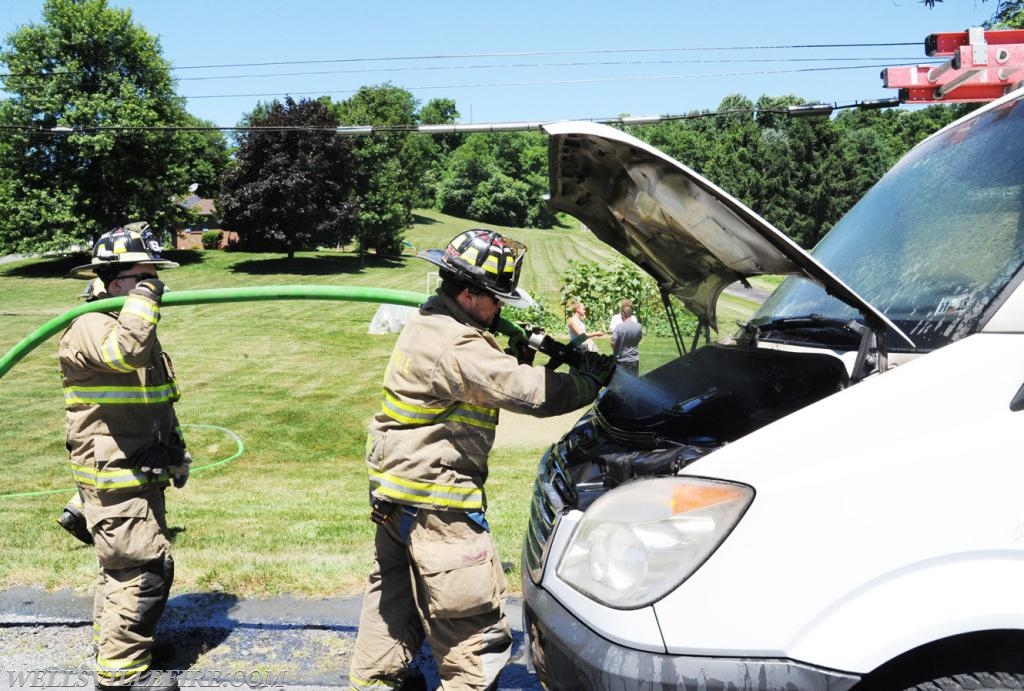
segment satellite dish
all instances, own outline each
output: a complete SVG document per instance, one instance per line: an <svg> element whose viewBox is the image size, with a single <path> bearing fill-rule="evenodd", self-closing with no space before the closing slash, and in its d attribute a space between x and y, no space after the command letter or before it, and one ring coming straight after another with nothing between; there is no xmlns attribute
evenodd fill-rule
<svg viewBox="0 0 1024 691"><path fill-rule="evenodd" d="M195 193L199 187L198 183L193 183L189 185L188 190L191 193Z"/></svg>

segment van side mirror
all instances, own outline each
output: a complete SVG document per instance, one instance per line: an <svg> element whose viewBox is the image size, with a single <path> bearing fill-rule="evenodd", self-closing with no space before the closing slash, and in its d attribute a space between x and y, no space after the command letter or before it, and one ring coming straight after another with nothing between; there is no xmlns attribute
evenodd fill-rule
<svg viewBox="0 0 1024 691"><path fill-rule="evenodd" d="M1009 407L1012 412L1016 412L1024 410L1024 386L1023 384L1010 402Z"/></svg>

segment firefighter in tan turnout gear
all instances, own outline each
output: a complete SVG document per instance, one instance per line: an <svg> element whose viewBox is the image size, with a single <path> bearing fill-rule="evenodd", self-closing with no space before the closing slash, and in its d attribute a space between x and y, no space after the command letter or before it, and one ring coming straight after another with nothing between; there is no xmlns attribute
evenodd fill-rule
<svg viewBox="0 0 1024 691"><path fill-rule="evenodd" d="M103 289L94 298L127 296L120 313L85 313L74 320L58 342L66 412L67 446L79 496L60 523L94 546L99 565L94 602L93 636L96 652L97 688L176 689L178 683L171 673L151 670L151 654L156 626L166 603L174 574L165 515L164 490L172 481L179 488L187 480L190 460L172 404L180 397L171 364L156 336L164 287L156 271L179 266L159 257L159 247L143 221L109 231L96 242L91 263L71 270L69 277L101 280ZM75 512L85 523L75 531Z"/></svg>
<svg viewBox="0 0 1024 691"><path fill-rule="evenodd" d="M431 249L418 255L439 267L440 288L403 327L385 372L382 407L370 424L367 452L372 517L378 524L375 540L375 562L365 594L349 677L350 687L358 691L425 688L422 675L409 670L409 663L426 638L438 666L443 689L492 689L510 655L512 639L504 608L506 581L485 516L488 459L501 409L538 416L562 414L589 404L611 379L615 366L612 357L588 352L577 370L565 373L531 365L504 351L488 329L499 316L501 303L524 297L517 287L525 246L492 231L475 229L457 235L444 251Z"/></svg>

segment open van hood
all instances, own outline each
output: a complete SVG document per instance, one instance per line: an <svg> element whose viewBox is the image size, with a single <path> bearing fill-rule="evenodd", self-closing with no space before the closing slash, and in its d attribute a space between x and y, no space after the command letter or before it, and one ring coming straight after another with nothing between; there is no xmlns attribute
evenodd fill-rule
<svg viewBox="0 0 1024 691"><path fill-rule="evenodd" d="M912 343L886 316L876 309L778 229L698 173L643 142L613 127L585 121L566 121L543 126L549 137L549 204L556 210L567 212L585 224L594 235L635 263L708 325L717 330L715 304L725 286L748 277L765 274L798 275L821 284L827 292L862 312L871 328L889 327Z"/></svg>

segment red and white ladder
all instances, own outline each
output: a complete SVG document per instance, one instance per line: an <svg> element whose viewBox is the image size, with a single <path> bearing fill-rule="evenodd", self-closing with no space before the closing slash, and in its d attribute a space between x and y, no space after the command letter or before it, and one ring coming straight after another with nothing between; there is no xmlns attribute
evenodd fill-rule
<svg viewBox="0 0 1024 691"><path fill-rule="evenodd" d="M991 101L1021 86L1024 81L1024 30L984 30L980 28L972 28L962 32L930 34L925 41L925 51L928 56L951 57L948 61L940 65L897 66L883 69L881 75L885 88L899 88L899 100L904 103L935 103Z"/></svg>

